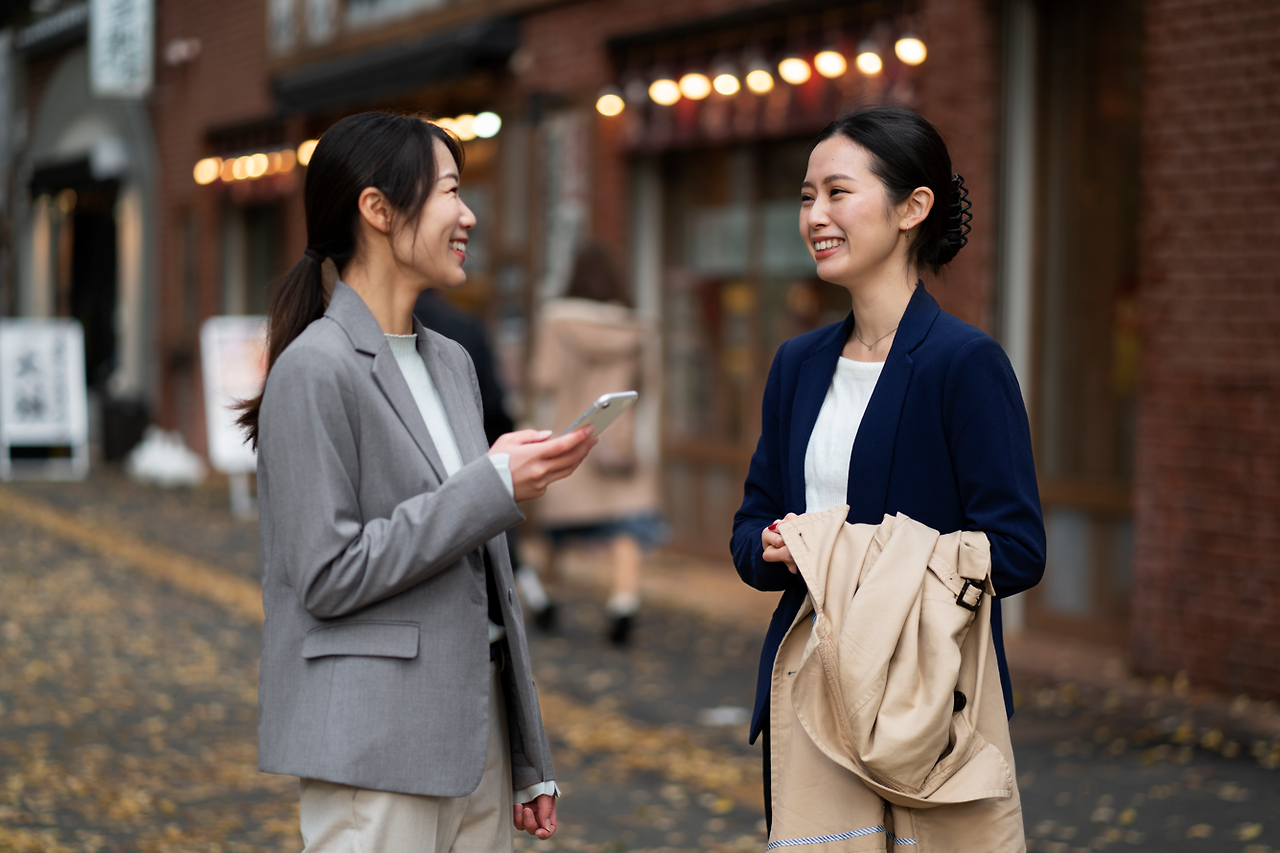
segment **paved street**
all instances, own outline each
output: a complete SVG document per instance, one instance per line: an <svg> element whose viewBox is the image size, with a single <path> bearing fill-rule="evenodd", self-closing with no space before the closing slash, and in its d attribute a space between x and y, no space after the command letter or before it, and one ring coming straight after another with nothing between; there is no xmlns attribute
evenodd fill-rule
<svg viewBox="0 0 1280 853"><path fill-rule="evenodd" d="M256 524L231 519L224 489L160 492L107 472L79 484L12 484L0 489L0 851L297 851L296 780L256 773L254 739L259 621L252 590L258 571ZM650 573L655 587L631 649L619 652L604 644L598 567L585 555L573 565L561 594L561 629L552 636L532 635L532 653L561 786L560 832L549 842L522 841L521 848L545 851L761 850L763 841L758 748L747 745L739 710L750 703L752 676L770 602L742 588L727 568L658 557ZM1280 841L1280 743L1266 733L1274 708L1197 701L1188 685L1097 679L1030 668L1017 678L1020 705L1013 729L1031 852L1101 850L1274 853Z"/></svg>

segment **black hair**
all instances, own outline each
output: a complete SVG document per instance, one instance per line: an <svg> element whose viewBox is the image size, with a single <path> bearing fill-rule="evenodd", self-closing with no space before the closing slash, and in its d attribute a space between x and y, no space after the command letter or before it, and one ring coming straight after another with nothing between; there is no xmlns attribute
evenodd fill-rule
<svg viewBox="0 0 1280 853"><path fill-rule="evenodd" d="M936 274L966 244L971 216L963 180L952 172L951 160L945 143L935 127L916 112L902 108L878 106L859 109L832 121L817 137L813 147L837 135L845 137L870 153L870 169L883 184L890 204L896 206L908 198L917 188L927 187L934 193L934 204L909 247L909 258L918 267L927 267Z"/></svg>
<svg viewBox="0 0 1280 853"><path fill-rule="evenodd" d="M629 308L634 307L629 293L615 267L608 249L602 244L593 242L584 247L577 255L566 294L568 297L588 299L608 303L617 303Z"/></svg>
<svg viewBox="0 0 1280 853"><path fill-rule="evenodd" d="M436 182L438 169L434 147L435 139L444 143L461 170L464 158L460 142L437 125L416 117L377 112L366 112L346 117L329 128L320 138L307 165L303 191L307 244L302 256L273 291L269 300L267 332L267 374L287 346L326 311L321 262L329 257L341 272L356 254L360 212L357 205L360 194L370 186L381 191L396 214L398 228L416 222ZM256 447L262 393L255 398L241 403L238 424L246 429L250 442Z"/></svg>

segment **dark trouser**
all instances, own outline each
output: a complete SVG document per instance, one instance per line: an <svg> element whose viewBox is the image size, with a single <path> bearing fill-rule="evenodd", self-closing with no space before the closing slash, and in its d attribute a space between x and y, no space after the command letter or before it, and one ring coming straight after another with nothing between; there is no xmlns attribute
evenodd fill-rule
<svg viewBox="0 0 1280 853"><path fill-rule="evenodd" d="M762 734L764 808L767 834L771 833L772 817L771 786L771 760L770 737L770 722L766 711L763 721Z"/></svg>

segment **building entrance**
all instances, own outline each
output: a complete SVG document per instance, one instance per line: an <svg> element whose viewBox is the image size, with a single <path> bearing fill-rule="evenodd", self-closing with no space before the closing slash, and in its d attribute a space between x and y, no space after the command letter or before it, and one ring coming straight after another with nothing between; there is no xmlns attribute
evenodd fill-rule
<svg viewBox="0 0 1280 853"><path fill-rule="evenodd" d="M119 186L116 180L94 180L90 171L89 160L85 160L36 170L31 184L32 194L37 198L37 207L47 211L49 229L48 264L53 292L52 308L55 316L75 318L84 328L86 381L95 391L103 391L116 364L117 236L115 209Z"/></svg>

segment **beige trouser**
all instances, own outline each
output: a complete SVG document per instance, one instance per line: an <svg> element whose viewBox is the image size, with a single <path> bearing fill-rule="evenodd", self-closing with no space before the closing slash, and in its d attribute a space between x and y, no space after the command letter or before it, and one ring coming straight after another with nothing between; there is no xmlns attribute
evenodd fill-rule
<svg viewBox="0 0 1280 853"><path fill-rule="evenodd" d="M469 796L455 798L422 796L369 790L310 779L301 779L300 824L306 853L510 853L513 849L513 792L506 716L497 663L492 663L490 684L488 756L479 787Z"/></svg>

